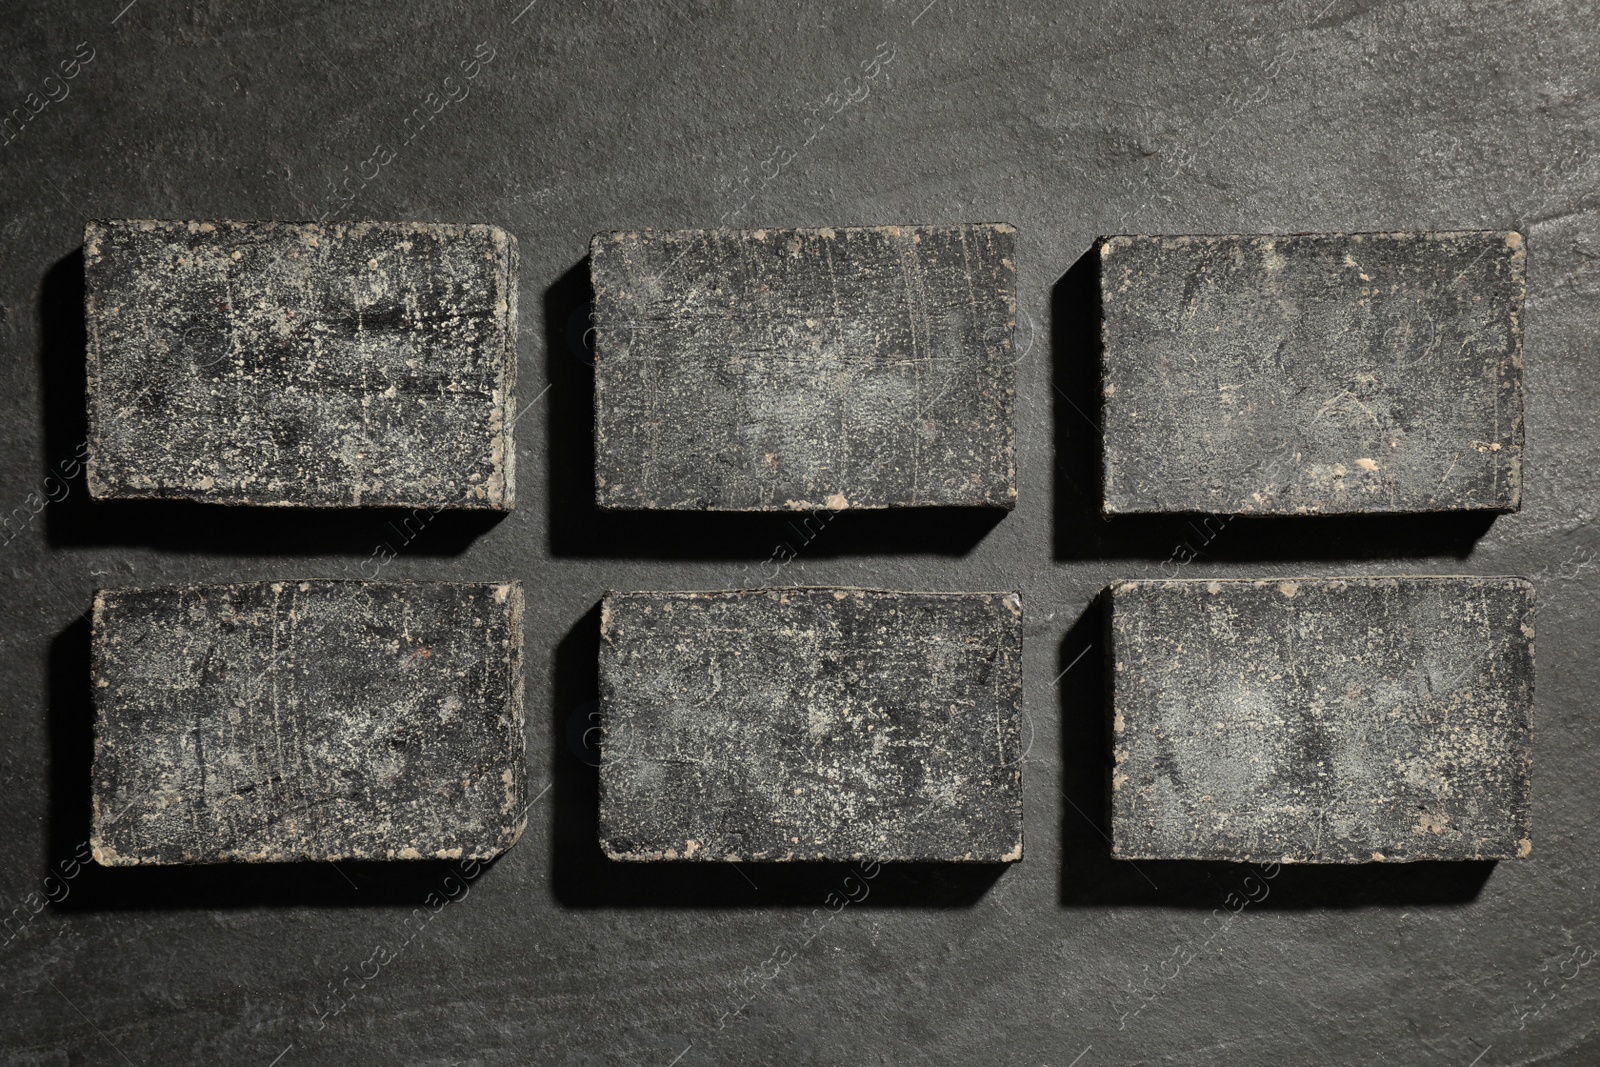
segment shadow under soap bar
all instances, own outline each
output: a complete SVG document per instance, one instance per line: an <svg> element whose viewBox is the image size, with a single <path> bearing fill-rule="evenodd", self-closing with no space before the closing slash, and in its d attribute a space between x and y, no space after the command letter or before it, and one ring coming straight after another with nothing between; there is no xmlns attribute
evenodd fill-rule
<svg viewBox="0 0 1600 1067"><path fill-rule="evenodd" d="M375 583L318 580L100 591L94 600L93 691L96 712L92 844L97 862L112 865L362 859L487 859L505 850L520 837L525 820L521 646L522 593L519 584Z"/></svg>
<svg viewBox="0 0 1600 1067"><path fill-rule="evenodd" d="M596 235L589 254L595 301L595 493L601 508L760 511L947 506L1014 507L1016 494L1014 407L1015 231L1007 225L622 232Z"/></svg>
<svg viewBox="0 0 1600 1067"><path fill-rule="evenodd" d="M95 498L176 498L222 504L335 507L380 506L510 510L514 503L513 393L516 369L516 243L499 227L418 223L299 224L270 222L117 220L87 224L84 247L88 349L89 488Z"/></svg>
<svg viewBox="0 0 1600 1067"><path fill-rule="evenodd" d="M602 723L600 837L605 853L620 860L847 860L1011 863L1022 856L1020 599L1016 593L900 593L849 589L774 589L757 591L610 593L602 603L600 677Z"/></svg>
<svg viewBox="0 0 1600 1067"><path fill-rule="evenodd" d="M1342 863L1415 860L1481 860L1523 857L1531 851L1530 777L1533 706L1533 586L1519 577L1317 578L1313 579L1125 581L1110 586L1109 628L1112 665L1112 851L1117 858Z"/></svg>

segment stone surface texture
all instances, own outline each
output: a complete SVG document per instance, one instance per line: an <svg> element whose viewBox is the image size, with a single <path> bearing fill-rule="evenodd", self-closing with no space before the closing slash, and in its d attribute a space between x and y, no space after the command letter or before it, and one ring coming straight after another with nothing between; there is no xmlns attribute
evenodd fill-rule
<svg viewBox="0 0 1600 1067"><path fill-rule="evenodd" d="M1526 244L1517 231L1253 236L1117 236L1099 241L1103 342L1104 511L1305 514L1469 510L1516 511L1520 502L1523 431L1522 374Z"/></svg>
<svg viewBox="0 0 1600 1067"><path fill-rule="evenodd" d="M515 843L525 824L521 638L522 592L516 583L484 584L303 581L100 591L94 599L93 680L96 720L93 778L93 855L103 865L362 859L485 859Z"/></svg>
<svg viewBox="0 0 1600 1067"><path fill-rule="evenodd" d="M601 507L700 510L801 510L939 505L1013 507L1016 494L1013 343L1016 309L1014 230L1006 225L600 233L591 243L596 359L595 413L596 499Z"/></svg>
<svg viewBox="0 0 1600 1067"><path fill-rule="evenodd" d="M508 509L514 504L513 396L516 373L517 242L499 227L421 223L300 224L275 222L117 220L88 223L84 243L88 348L89 486L95 498L181 498L227 504L325 506L409 506Z"/></svg>
<svg viewBox="0 0 1600 1067"><path fill-rule="evenodd" d="M1390 578L1136 581L1113 584L1110 597L1113 774L1111 783L1113 852L1121 858L1239 860L1330 863L1517 858L1531 853L1530 783L1533 706L1533 586L1521 578Z"/></svg>
<svg viewBox="0 0 1600 1067"><path fill-rule="evenodd" d="M84 5L17 0L0 6L16 105L86 37L100 55L8 145L6 255L0 258L1 507L5 510L6 695L0 702L0 919L38 893L41 913L1 949L0 1064L128 1067L83 1016L139 1067L216 1063L282 1067L544 1067L711 1067L868 1065L1074 1067L1469 1067L1600 1065L1600 960L1552 999L1573 949L1600 950L1600 624L1600 98L1592 6L1544 4L1118 0L1115 4L579 4L495 5L191 4ZM81 490L24 524L84 435L52 415L82 409L82 386L41 396L42 361L82 367L81 221L94 215L313 218L359 188L361 162L384 140L400 153L339 217L489 220L518 235L521 253L518 511L455 556L402 550L382 578L522 577L527 591L529 795L528 833L341 1013L319 1025L309 994L361 983L376 944L396 946L398 914L441 888L425 864L403 864L390 909L372 901L394 878L253 866L104 872L87 863L60 907L45 899L87 829L59 823L58 764L84 796L87 755L58 745L54 678L86 676L86 657L54 644L102 587L324 574L310 546L214 548L164 542L61 543ZM960 555L863 545L840 517L774 579L764 535L734 560L668 533L683 515L594 514L587 241L599 229L986 220L1018 226L1018 508ZM1306 545L1322 522L1231 523L1208 545L1164 519L1138 539L1098 520L1096 393L1095 312L1058 283L1101 234L1464 229L1523 229L1528 238L1525 488L1521 510L1481 529L1468 559L1456 537L1413 537L1409 520L1349 551ZM1263 572L1527 574L1538 585L1536 846L1531 863L1284 866L1267 900L1214 921L1249 872L1228 864L1113 862L1106 841L1099 615L1083 613L1109 581L1174 573L1161 562L1186 538L1201 553L1180 576L1259 577ZM1026 859L989 884L976 868L936 874L987 886L968 906L950 906L887 863L868 900L829 917L833 873L714 864L601 864L594 841L595 773L558 734L591 726L598 599L605 590L700 589L761 584L1024 591ZM409 145L399 120L461 89ZM499 51L475 82L458 73L482 40ZM607 550L566 548L591 528ZM563 542L558 503L577 516Z"/></svg>
<svg viewBox="0 0 1600 1067"><path fill-rule="evenodd" d="M600 676L602 716L600 835L603 849L615 860L873 860L1010 862L1021 859L1020 679L1021 605L1016 593L926 594L844 589L776 589L748 592L612 593L603 601Z"/></svg>

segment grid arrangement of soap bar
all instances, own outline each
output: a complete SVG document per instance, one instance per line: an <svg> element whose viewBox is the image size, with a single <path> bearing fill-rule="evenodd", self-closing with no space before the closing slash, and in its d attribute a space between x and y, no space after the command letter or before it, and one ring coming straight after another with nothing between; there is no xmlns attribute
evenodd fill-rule
<svg viewBox="0 0 1600 1067"><path fill-rule="evenodd" d="M1341 862L1515 858L1531 852L1529 780L1533 707L1532 585L1518 578L1364 578L1132 581L1110 587L1109 646L1112 659L1112 851L1120 858Z"/></svg>
<svg viewBox="0 0 1600 1067"><path fill-rule="evenodd" d="M99 864L118 865L361 859L487 859L515 843L525 823L524 720L522 706L522 593L518 584L376 583L320 580L100 591L93 615L93 689L96 712L92 847Z"/></svg>
<svg viewBox="0 0 1600 1067"><path fill-rule="evenodd" d="M499 227L411 223L294 224L269 222L116 220L88 224L84 248L88 345L88 485L95 498L181 498L224 504L510 509L514 502L513 391L516 373L516 243Z"/></svg>
<svg viewBox="0 0 1600 1067"><path fill-rule="evenodd" d="M517 244L497 227L368 223L341 225L120 220L86 229L90 487L95 498L181 498L228 505L512 507ZM1119 582L1107 592L1113 728L1112 853L1121 858L1345 862L1526 857L1531 850L1532 586L1509 578L1314 578ZM1015 505L1015 231L1003 225L601 233L589 250L595 301L595 501L603 509L761 511ZM100 592L94 607L94 856L105 865L360 858L488 858L516 841L525 820L520 589L516 584L362 583L318 580ZM1107 238L1098 243L1105 513L1305 514L1517 509L1521 490L1523 241L1517 232ZM846 860L1007 863L1021 859L1021 608L1018 594L798 589L608 594L602 605L600 845L615 860Z"/></svg>
<svg viewBox="0 0 1600 1067"><path fill-rule="evenodd" d="M1022 859L1021 738L1021 603L1017 593L916 593L810 588L743 591L608 594L602 604L600 672L602 715L600 838L605 852L621 860L749 860L1014 861Z"/></svg>
<svg viewBox="0 0 1600 1067"><path fill-rule="evenodd" d="M596 501L603 508L758 511L927 506L1015 506L1016 478L1012 341L1016 315L1014 229L1004 225L624 232L595 236L589 253L594 291Z"/></svg>
<svg viewBox="0 0 1600 1067"><path fill-rule="evenodd" d="M1522 321L1526 274L1524 239L1515 231L1251 236L1118 236L1098 242L1103 358L1103 508L1107 513L1172 512L1287 514L1516 510L1520 502L1522 431Z"/></svg>

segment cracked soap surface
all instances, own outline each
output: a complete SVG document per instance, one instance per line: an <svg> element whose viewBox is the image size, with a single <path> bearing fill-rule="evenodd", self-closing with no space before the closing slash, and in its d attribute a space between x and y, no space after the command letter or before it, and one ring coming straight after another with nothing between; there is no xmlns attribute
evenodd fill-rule
<svg viewBox="0 0 1600 1067"><path fill-rule="evenodd" d="M929 505L1013 507L1016 495L1013 342L1016 311L1014 229L1001 224L945 228L915 227L634 232L599 234L590 245L596 333L595 439L597 503L613 508L766 510Z"/></svg>
<svg viewBox="0 0 1600 1067"><path fill-rule="evenodd" d="M97 497L183 498L224 504L510 508L515 495L510 420L516 365L516 245L497 227L410 223L315 224L121 220L89 223L85 237L91 492Z"/></svg>
<svg viewBox="0 0 1600 1067"><path fill-rule="evenodd" d="M1529 793L1533 704L1533 586L1519 578L1364 578L1334 579L1121 582L1111 586L1113 721L1112 827L1115 853L1124 858L1337 861L1511 859L1531 852Z"/></svg>
<svg viewBox="0 0 1600 1067"><path fill-rule="evenodd" d="M1522 346L1527 248L1517 232L1110 237L1099 244L1103 350L1104 508L1107 512L1318 513L1516 510L1520 501L1522 441Z"/></svg>
<svg viewBox="0 0 1600 1067"><path fill-rule="evenodd" d="M611 593L603 600L600 669L602 716L600 833L603 849L618 859L804 860L849 859L1006 862L1021 859L1021 606L1016 593L922 594L840 589L791 589L753 592Z"/></svg>
<svg viewBox="0 0 1600 1067"><path fill-rule="evenodd" d="M95 859L112 865L339 859L488 858L511 846L523 829L525 784L521 684L521 589L511 584L383 583L309 581L101 591L96 597L93 630L93 689L96 713L93 807Z"/></svg>

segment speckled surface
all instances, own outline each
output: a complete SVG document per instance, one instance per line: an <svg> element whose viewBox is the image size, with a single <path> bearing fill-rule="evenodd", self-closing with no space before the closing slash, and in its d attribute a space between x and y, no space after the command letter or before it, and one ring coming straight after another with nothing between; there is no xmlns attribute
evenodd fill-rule
<svg viewBox="0 0 1600 1067"><path fill-rule="evenodd" d="M1112 851L1126 859L1194 859L1331 863L1522 858L1532 853L1531 788L1534 673L1533 585L1520 578L1428 578L1127 581L1110 586Z"/></svg>
<svg viewBox="0 0 1600 1067"><path fill-rule="evenodd" d="M850 589L775 589L745 592L609 593L601 606L601 844L610 857L625 860L842 860L1014 862L1022 858L1021 690L1022 608L1016 593L929 594Z"/></svg>
<svg viewBox="0 0 1600 1067"><path fill-rule="evenodd" d="M525 825L520 584L284 582L100 591L95 599L93 684L96 709L92 851L100 865L363 859L487 859L513 845Z"/></svg>
<svg viewBox="0 0 1600 1067"><path fill-rule="evenodd" d="M1559 2L1110 0L1092 4L680 0L672 5L401 0L375 8L288 0L189 3L85 4L16 0L0 7L14 106L85 39L99 56L1 152L6 256L0 258L0 582L6 681L0 704L0 919L42 908L0 951L0 1064L112 1067L205 1063L292 1067L839 1067L1469 1067L1589 1067L1600 1062L1600 966L1562 962L1600 946L1600 480L1600 103L1593 9ZM303 509L241 509L250 540L167 529L167 503L82 508L82 264L83 220L102 216L315 219L340 182L348 217L498 223L520 239L518 507L464 545L438 519L408 544L367 508L340 513L337 538ZM305 864L84 870L50 903L88 831L87 612L95 589L362 574L385 543L384 580L522 578L527 592L528 831L341 1013L316 1026L330 979L365 982L363 964L441 884L416 863ZM1527 574L1539 588L1535 852L1526 862L1284 865L1267 898L1214 920L1249 869L1226 863L1110 860L1100 619L1084 613L1111 580L1284 575ZM843 512L812 537L807 516L594 511L587 289L589 238L602 231L1004 220L1017 226L1017 509L953 546L946 514ZM1099 516L1097 316L1063 279L1101 235L1521 229L1529 238L1523 507L1446 538L1447 515L1214 521ZM954 907L884 865L866 901L827 911L847 872L800 881L808 864L606 864L596 844L597 771L569 739L592 726L599 601L606 590L758 588L765 584L1023 592L1022 722L1026 859ZM409 146L399 126L428 91L458 92ZM495 57L471 83L460 72L480 41ZM376 179L365 161L380 142L399 152Z"/></svg>
<svg viewBox="0 0 1600 1067"><path fill-rule="evenodd" d="M625 232L597 234L589 248L594 294L596 500L601 507L740 511L949 506L1014 507L1016 495L1013 334L1016 320L1015 230L998 225Z"/></svg>
<svg viewBox="0 0 1600 1067"><path fill-rule="evenodd" d="M95 498L179 498L226 504L510 508L514 501L514 450L511 445L516 359L516 241L498 226L413 223L296 224L272 222L115 220L87 224L84 241L88 335L89 487Z"/></svg>
<svg viewBox="0 0 1600 1067"><path fill-rule="evenodd" d="M1523 316L1526 287L1526 241L1518 231L1247 236L1118 236L1099 242L1102 326L1103 508L1107 513L1162 512L1305 514L1466 510L1515 511L1521 499L1523 430Z"/></svg>

